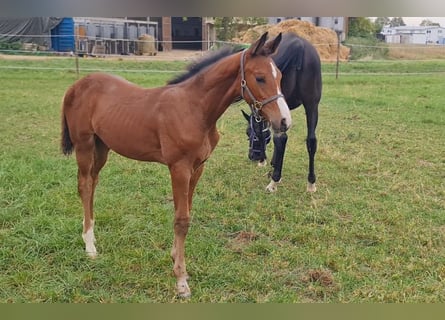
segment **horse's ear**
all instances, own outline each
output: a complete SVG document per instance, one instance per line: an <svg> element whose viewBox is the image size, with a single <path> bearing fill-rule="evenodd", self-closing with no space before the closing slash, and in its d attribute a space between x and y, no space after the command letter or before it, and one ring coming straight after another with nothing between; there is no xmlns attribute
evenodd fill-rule
<svg viewBox="0 0 445 320"><path fill-rule="evenodd" d="M268 32L266 32L261 36L262 37L253 44L251 46L249 49L249 52L250 50L252 56L254 56L258 54L261 54L262 50L261 50L266 42L267 38Z"/></svg>
<svg viewBox="0 0 445 320"><path fill-rule="evenodd" d="M243 110L241 110L242 113L245 118L249 123L250 120L250 115L248 114Z"/></svg>
<svg viewBox="0 0 445 320"><path fill-rule="evenodd" d="M270 55L275 53L282 39L282 33L280 32L276 38L272 40L267 42L264 47L264 51L265 50L267 55Z"/></svg>

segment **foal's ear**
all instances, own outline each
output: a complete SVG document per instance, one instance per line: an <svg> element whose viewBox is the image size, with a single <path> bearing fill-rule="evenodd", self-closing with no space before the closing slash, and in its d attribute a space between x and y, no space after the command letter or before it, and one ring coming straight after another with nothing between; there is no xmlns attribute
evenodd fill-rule
<svg viewBox="0 0 445 320"><path fill-rule="evenodd" d="M263 54L263 47L267 39L268 33L269 32L265 32L261 37L261 38L254 43L253 43L249 49L249 52L250 50L252 56L258 55L259 54Z"/></svg>
<svg viewBox="0 0 445 320"><path fill-rule="evenodd" d="M266 55L270 55L275 53L281 41L282 37L282 33L280 32L275 39L268 41L264 46L263 50L265 51Z"/></svg>
<svg viewBox="0 0 445 320"><path fill-rule="evenodd" d="M250 115L248 114L243 110L241 110L242 113L245 119L249 122L250 120Z"/></svg>

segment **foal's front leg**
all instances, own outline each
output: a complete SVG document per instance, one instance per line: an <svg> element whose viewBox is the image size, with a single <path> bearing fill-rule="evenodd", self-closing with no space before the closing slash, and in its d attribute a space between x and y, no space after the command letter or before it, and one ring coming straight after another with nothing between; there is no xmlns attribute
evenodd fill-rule
<svg viewBox="0 0 445 320"><path fill-rule="evenodd" d="M186 269L185 256L185 242L190 223L190 218L189 195L190 190L189 186L191 177L191 171L187 166L175 165L170 167L170 172L171 176L174 202L175 207L174 226L174 238L173 247L171 253L174 264L173 270L177 280L177 284L176 287L178 296L185 298L190 296L191 292L187 282L188 276Z"/></svg>

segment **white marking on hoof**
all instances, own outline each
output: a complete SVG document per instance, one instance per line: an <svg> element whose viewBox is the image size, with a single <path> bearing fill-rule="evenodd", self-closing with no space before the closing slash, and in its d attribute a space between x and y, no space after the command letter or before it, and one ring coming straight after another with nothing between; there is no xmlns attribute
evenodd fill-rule
<svg viewBox="0 0 445 320"><path fill-rule="evenodd" d="M184 280L178 280L177 285L177 296L180 298L188 298L191 296L191 292L187 282L186 279L182 279Z"/></svg>
<svg viewBox="0 0 445 320"><path fill-rule="evenodd" d="M258 162L258 167L263 167L267 165L267 161L265 160L261 161Z"/></svg>
<svg viewBox="0 0 445 320"><path fill-rule="evenodd" d="M94 234L94 221L92 221L90 227L86 233L82 233L82 237L85 244L85 250L89 257L94 258L97 256L97 252L96 248L94 244L96 241Z"/></svg>
<svg viewBox="0 0 445 320"><path fill-rule="evenodd" d="M277 182L273 181L275 180L271 180L271 181L266 187L266 191L271 192L269 193L275 192L277 191L277 187L280 182L281 184L281 179Z"/></svg>
<svg viewBox="0 0 445 320"><path fill-rule="evenodd" d="M312 193L316 192L317 189L315 183L312 183L308 182L307 185L307 192L311 192Z"/></svg>

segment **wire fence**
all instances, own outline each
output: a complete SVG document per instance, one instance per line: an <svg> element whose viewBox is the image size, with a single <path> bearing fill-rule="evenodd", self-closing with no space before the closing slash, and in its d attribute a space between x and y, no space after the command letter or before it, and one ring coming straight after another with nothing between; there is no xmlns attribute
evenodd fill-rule
<svg viewBox="0 0 445 320"><path fill-rule="evenodd" d="M106 43L111 40L123 43L122 47L132 48L133 51L125 51L119 54L110 50L105 46L105 50L96 53L92 52L85 54L85 50L77 51L78 45L74 51L65 52L52 50L48 44L40 45L30 42L14 42L10 43L0 40L0 59L6 61L0 64L0 70L71 71L75 70L77 74L81 72L92 72L96 71L113 72L146 73L177 73L183 70L139 69L107 69L86 67L82 66L81 71L79 65L80 57L118 58L123 59L127 56L133 57L144 56L143 61L163 61L163 57L167 55L167 51L158 51L167 41L133 40L123 39L93 38L84 37L83 40L99 43ZM432 60L445 58L445 45L399 45L382 43L378 45L346 44L351 52L362 50L369 52L384 49L391 52L390 59L407 62ZM423 72L399 72L389 71L373 72L355 71L341 72L341 65L369 63L369 59L374 63L385 62L385 59L376 60L371 55L362 60L341 60L340 65L340 71L323 73L327 75L335 74L343 76L348 75L423 75L444 73L444 70L430 70ZM73 67L23 65L16 62L22 56L61 57L68 57L73 59ZM192 44L208 48L208 50L194 50L202 55L209 51L224 46L239 46L244 44L222 41L212 41L192 40L190 41L168 41L169 45L176 44ZM157 58L153 55L145 56L137 48L148 43L156 47ZM74 37L63 35L52 36L48 35L26 35L26 39L39 38L44 38L51 42L51 37ZM0 39L20 39L20 35L10 34L0 34ZM337 43L312 43L316 47L335 47ZM167 60L175 60L174 49ZM16 56L15 59L7 59L8 56ZM185 60L178 56L177 60Z"/></svg>

